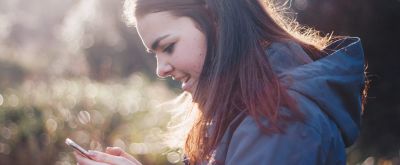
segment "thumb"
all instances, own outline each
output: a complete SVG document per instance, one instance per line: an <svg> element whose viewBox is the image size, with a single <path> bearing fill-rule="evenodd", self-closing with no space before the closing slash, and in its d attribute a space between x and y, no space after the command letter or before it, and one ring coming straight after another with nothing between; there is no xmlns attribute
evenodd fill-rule
<svg viewBox="0 0 400 165"><path fill-rule="evenodd" d="M124 152L121 148L117 147L107 147L105 151L105 153L112 155L119 156L121 156Z"/></svg>

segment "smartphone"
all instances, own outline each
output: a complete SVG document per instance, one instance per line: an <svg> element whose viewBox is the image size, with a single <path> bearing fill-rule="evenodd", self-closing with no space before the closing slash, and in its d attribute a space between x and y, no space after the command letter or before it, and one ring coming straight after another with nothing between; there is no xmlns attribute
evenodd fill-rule
<svg viewBox="0 0 400 165"><path fill-rule="evenodd" d="M79 152L82 155L90 159L92 159L89 155L87 150L83 148L72 140L68 138L65 141L66 144L71 147L75 150Z"/></svg>

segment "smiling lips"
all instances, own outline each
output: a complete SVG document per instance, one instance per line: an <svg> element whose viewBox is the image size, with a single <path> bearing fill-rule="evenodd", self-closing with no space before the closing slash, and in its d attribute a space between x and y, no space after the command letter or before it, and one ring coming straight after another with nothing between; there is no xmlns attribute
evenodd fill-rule
<svg viewBox="0 0 400 165"><path fill-rule="evenodd" d="M193 85L193 81L189 81L191 80L190 77L191 76L184 76L186 77L177 78L173 78L176 80L181 82L182 84L181 88L185 91L186 91L190 92L190 88L191 89Z"/></svg>

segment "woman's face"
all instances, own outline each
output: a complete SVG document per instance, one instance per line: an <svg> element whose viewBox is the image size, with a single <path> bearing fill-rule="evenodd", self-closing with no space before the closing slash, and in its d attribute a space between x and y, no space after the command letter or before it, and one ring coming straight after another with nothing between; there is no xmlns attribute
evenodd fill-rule
<svg viewBox="0 0 400 165"><path fill-rule="evenodd" d="M205 35L196 26L195 22L188 17L176 17L167 12L158 12L145 15L145 16L137 19L137 30L146 48L155 54L157 61L157 75L163 78L171 76L173 79L182 83L182 89L192 94L195 92L204 61L207 50L207 45Z"/></svg>

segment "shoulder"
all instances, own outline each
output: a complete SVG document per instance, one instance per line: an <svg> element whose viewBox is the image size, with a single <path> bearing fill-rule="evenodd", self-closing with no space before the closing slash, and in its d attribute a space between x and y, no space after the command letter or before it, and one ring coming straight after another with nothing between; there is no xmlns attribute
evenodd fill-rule
<svg viewBox="0 0 400 165"><path fill-rule="evenodd" d="M232 134L233 138L239 137L244 135L248 138L259 139L257 138L273 139L278 137L282 140L285 140L301 138L309 138L318 139L324 136L325 132L327 128L334 124L330 120L319 108L316 104L300 95L297 93L293 93L292 96L296 97L296 101L301 101L302 103L298 105L301 112L305 115L306 119L304 122L292 122L288 123L284 130L284 133L265 134L257 123L252 117L248 116L245 117ZM269 124L267 119L263 118L261 119L263 126L268 126ZM288 112L286 108L281 107L280 113Z"/></svg>
<svg viewBox="0 0 400 165"><path fill-rule="evenodd" d="M323 164L328 161L332 161L341 164L345 161L345 156L344 145L340 135L340 132L334 122L324 113L320 109L314 102L295 92L290 94L300 102L299 108L306 116L306 121L289 123L286 128L284 133L266 134L264 133L253 118L249 116L245 116L230 135L225 137L227 143L223 144L225 148L225 158L222 158L226 164L236 164L233 162L246 162L243 164L251 164L255 162L262 164ZM263 118L262 123L268 126L268 120ZM286 111L283 107L281 111Z"/></svg>
<svg viewBox="0 0 400 165"><path fill-rule="evenodd" d="M317 155L325 155L321 145L323 145L320 133L311 127L298 123L294 123L287 127L285 133L279 134L264 134L253 119L250 117L246 117L234 132L233 132L226 155L225 164L240 164L234 162L241 162L244 164L252 164L256 163L263 164L308 164L315 161L317 159ZM307 151L303 149L307 147Z"/></svg>
<svg viewBox="0 0 400 165"><path fill-rule="evenodd" d="M340 138L340 136L335 134L339 130L334 130L336 126L329 124L324 124L325 120L317 119L315 113L313 118L314 118L305 123L297 122L289 124L284 133L274 134L264 134L253 118L246 116L238 126L232 133L227 145L225 161L226 164L241 164L239 162L246 164L252 164L256 163L263 164L324 164L328 158L332 142ZM339 151L342 153L334 154L336 161L345 161L344 151ZM263 124L268 124L268 120L263 120Z"/></svg>
<svg viewBox="0 0 400 165"><path fill-rule="evenodd" d="M300 45L293 41L287 41L283 42L274 42L272 43L267 47L265 51L266 57L270 64L271 64L272 68L275 73L279 74L284 72L295 68L299 66L313 62L311 58L309 56L303 49Z"/></svg>

